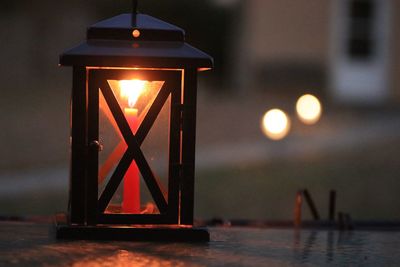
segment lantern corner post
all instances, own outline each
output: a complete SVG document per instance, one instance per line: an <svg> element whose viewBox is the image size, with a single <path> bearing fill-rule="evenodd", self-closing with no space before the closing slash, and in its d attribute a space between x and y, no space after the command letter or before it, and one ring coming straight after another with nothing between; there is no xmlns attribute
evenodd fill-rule
<svg viewBox="0 0 400 267"><path fill-rule="evenodd" d="M86 179L87 145L87 81L86 68L83 66L73 66L73 83L72 90L70 126L71 144L70 181L69 202L68 221L72 224L85 224L85 219L86 207L82 204L85 203Z"/></svg>
<svg viewBox="0 0 400 267"><path fill-rule="evenodd" d="M93 70L87 73L87 107L87 160L86 167L87 165L86 182L85 200L86 212L86 221L87 225L96 225L98 212L98 154L101 149L99 137L99 92L100 82L99 75L95 74Z"/></svg>
<svg viewBox="0 0 400 267"><path fill-rule="evenodd" d="M181 100L183 80L183 74L171 83L171 97L170 124L169 147L169 158L168 193L168 212L170 215L172 222L178 224L179 222L179 195L180 187L181 165L180 161L181 157L181 129L182 109Z"/></svg>
<svg viewBox="0 0 400 267"><path fill-rule="evenodd" d="M195 159L196 123L196 112L197 90L197 68L185 68L184 71L183 105L184 107L182 115L182 145L181 149L182 157L182 166L181 189L181 198L180 203L181 207L180 211L180 223L184 225L193 225L194 207Z"/></svg>

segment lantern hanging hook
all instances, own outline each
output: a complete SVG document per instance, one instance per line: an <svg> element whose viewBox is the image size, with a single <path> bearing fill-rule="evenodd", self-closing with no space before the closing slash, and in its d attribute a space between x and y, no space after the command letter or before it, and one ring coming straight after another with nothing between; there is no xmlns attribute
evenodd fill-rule
<svg viewBox="0 0 400 267"><path fill-rule="evenodd" d="M138 10L137 12L138 4L138 0L132 0L132 27L136 27L137 21L137 16Z"/></svg>

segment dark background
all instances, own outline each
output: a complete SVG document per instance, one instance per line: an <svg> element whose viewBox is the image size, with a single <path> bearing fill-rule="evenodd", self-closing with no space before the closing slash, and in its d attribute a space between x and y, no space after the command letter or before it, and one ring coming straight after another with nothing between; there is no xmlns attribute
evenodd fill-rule
<svg viewBox="0 0 400 267"><path fill-rule="evenodd" d="M246 37L250 33L241 29L254 18L246 14L249 1L234 1L224 5L215 1L191 1L179 0L169 1L141 0L139 6L140 11L179 26L186 31L186 41L213 56L215 61L215 69L200 74L197 143L196 216L200 218L222 217L227 218L292 219L295 193L298 189L308 188L314 197L322 215L326 217L328 193L330 189L338 190L338 209L352 214L355 219L400 220L399 199L398 195L400 167L398 152L400 148L400 121L397 98L393 96L384 103L369 105L335 103L328 90L329 76L329 61L320 62L311 55L301 59L283 49L275 52L285 60L270 61L247 69L253 78L243 84L244 72L234 70L242 64L239 58L246 58L254 49L238 49L241 43L256 43L269 39L263 50L270 51L269 42L281 38L279 34L252 39ZM0 215L27 215L50 214L67 208L69 150L69 109L71 82L71 68L58 68L58 57L62 52L84 40L87 26L99 21L131 10L131 1L77 1L29 1L0 1L0 126ZM278 107L284 109L292 119L292 128L288 138L277 142L267 139L260 130L260 119L266 110ZM305 126L295 116L294 103L301 94L310 92L320 97L323 105L323 116L316 125ZM299 36L291 47L295 53L297 44L316 41L321 37L305 30L309 35ZM278 32L288 32L289 37L297 33L295 22L288 29L283 22L277 19L274 25ZM313 15L331 11L312 7L318 4L304 4L304 12ZM321 55L329 54L328 47L322 42ZM298 12L290 5L286 5L285 12ZM286 14L275 16L287 20Z"/></svg>

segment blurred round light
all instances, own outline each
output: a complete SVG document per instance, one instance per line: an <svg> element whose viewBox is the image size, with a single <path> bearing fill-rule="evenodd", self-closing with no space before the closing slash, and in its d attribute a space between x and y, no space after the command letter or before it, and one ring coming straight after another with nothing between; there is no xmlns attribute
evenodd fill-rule
<svg viewBox="0 0 400 267"><path fill-rule="evenodd" d="M140 37L140 33L141 34L139 30L135 29L132 31L132 35L135 39L136 38Z"/></svg>
<svg viewBox="0 0 400 267"><path fill-rule="evenodd" d="M298 99L296 105L296 111L299 118L303 123L308 124L314 124L320 119L322 110L320 101L314 96L310 94L305 94Z"/></svg>
<svg viewBox="0 0 400 267"><path fill-rule="evenodd" d="M290 121L288 117L282 110L278 109L274 109L267 111L264 115L262 119L262 130L264 134L268 137L273 140L279 140L285 137L288 133L290 129Z"/></svg>

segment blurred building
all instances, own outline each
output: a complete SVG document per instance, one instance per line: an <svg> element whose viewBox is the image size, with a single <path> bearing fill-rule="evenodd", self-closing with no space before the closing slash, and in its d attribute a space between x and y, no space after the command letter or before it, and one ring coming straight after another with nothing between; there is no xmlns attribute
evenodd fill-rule
<svg viewBox="0 0 400 267"><path fill-rule="evenodd" d="M396 27L400 22L400 1L394 0L304 0L292 1L288 0L274 1L247 0L242 2L243 23L237 29L240 41L235 50L236 66L233 76L241 88L254 87L262 89L279 88L296 88L300 90L317 90L339 103L362 104L372 105L400 101L400 76L396 74L400 69L400 54L397 48L400 43L400 33Z"/></svg>

